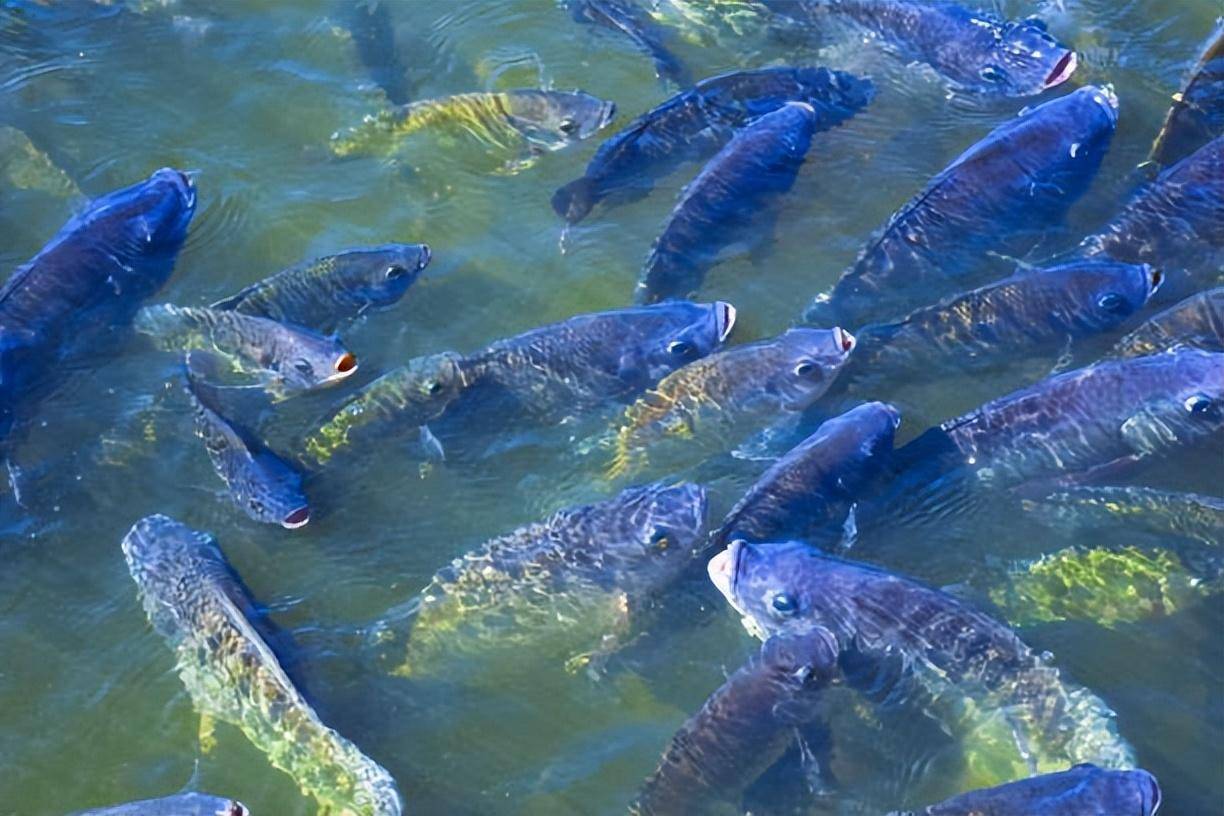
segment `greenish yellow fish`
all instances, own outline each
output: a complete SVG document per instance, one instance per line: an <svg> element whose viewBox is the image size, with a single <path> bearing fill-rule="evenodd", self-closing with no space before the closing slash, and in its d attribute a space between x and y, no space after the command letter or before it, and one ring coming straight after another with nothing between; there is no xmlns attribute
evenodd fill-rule
<svg viewBox="0 0 1224 816"><path fill-rule="evenodd" d="M81 197L82 192L74 181L43 152L36 147L24 132L9 126L0 126L0 187L39 191L62 198Z"/></svg>

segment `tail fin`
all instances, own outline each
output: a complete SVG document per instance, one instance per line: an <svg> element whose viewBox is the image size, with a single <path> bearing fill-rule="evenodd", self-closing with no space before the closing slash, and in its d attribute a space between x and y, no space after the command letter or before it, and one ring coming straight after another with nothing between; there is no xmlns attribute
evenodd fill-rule
<svg viewBox="0 0 1224 816"><path fill-rule="evenodd" d="M594 205L593 186L591 180L585 176L568 183L557 190L551 200L552 206L557 215L563 218L570 224L578 223L590 212Z"/></svg>

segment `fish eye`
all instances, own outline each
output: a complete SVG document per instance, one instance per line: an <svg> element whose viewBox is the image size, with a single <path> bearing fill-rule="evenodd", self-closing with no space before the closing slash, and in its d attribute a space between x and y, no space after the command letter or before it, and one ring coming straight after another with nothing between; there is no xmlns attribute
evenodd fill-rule
<svg viewBox="0 0 1224 816"><path fill-rule="evenodd" d="M666 529L657 527L653 531L650 540L651 545L661 550L665 550L669 547L670 543L669 535Z"/></svg>
<svg viewBox="0 0 1224 816"><path fill-rule="evenodd" d="M795 365L793 372L798 377L808 379L819 379L823 376L820 368L813 362L809 360L804 360Z"/></svg>
<svg viewBox="0 0 1224 816"><path fill-rule="evenodd" d="M798 610L798 605L794 597L786 593L776 593L771 600L771 605L774 611L782 615L792 615Z"/></svg>
<svg viewBox="0 0 1224 816"><path fill-rule="evenodd" d="M670 343L667 347L667 352L672 355L684 359L689 359L695 355L695 347L689 342L676 340Z"/></svg>
<svg viewBox="0 0 1224 816"><path fill-rule="evenodd" d="M440 381L434 379L428 381L425 385L426 392L431 395L436 395L442 391L442 385Z"/></svg>
<svg viewBox="0 0 1224 816"><path fill-rule="evenodd" d="M293 363L295 369L304 375L308 376L313 375L314 371L312 364L308 361L304 359L299 359Z"/></svg>
<svg viewBox="0 0 1224 816"><path fill-rule="evenodd" d="M1195 394L1185 400L1184 406L1189 413L1196 416L1208 416L1215 412L1215 402L1210 398L1201 394Z"/></svg>
<svg viewBox="0 0 1224 816"><path fill-rule="evenodd" d="M387 280L395 280L402 277L407 274L409 270L403 266L397 264L393 264L385 268L384 275Z"/></svg>
<svg viewBox="0 0 1224 816"><path fill-rule="evenodd" d="M570 135L574 133L577 130L578 126L577 122L571 118L564 118L559 124L559 129L563 134Z"/></svg>
<svg viewBox="0 0 1224 816"><path fill-rule="evenodd" d="M998 83L1003 82L1006 78L1006 73L999 67L992 65L986 65L980 69L979 74L983 80L993 83Z"/></svg>
<svg viewBox="0 0 1224 816"><path fill-rule="evenodd" d="M1109 293L1102 296L1097 302L1099 307L1107 311L1119 313L1125 310L1126 306L1126 301L1122 296L1116 293Z"/></svg>

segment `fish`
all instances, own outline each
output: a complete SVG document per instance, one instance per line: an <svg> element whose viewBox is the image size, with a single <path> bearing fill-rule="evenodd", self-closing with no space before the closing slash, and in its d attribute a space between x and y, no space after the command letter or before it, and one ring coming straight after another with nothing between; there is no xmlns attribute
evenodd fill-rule
<svg viewBox="0 0 1224 816"><path fill-rule="evenodd" d="M394 105L403 105L409 102L412 96L408 79L409 69L401 57L395 41L395 31L390 9L391 3L380 0L364 0L342 6L342 16L350 33L357 55L376 85L383 90L389 102Z"/></svg>
<svg viewBox="0 0 1224 816"><path fill-rule="evenodd" d="M746 126L719 152L685 188L648 257L633 296L636 304L656 303L667 299L692 297L703 282L706 271L717 262L721 253L747 227L750 217L771 205L771 199L790 190L809 149L816 122L816 111L805 102L788 102L777 110L763 116Z"/></svg>
<svg viewBox="0 0 1224 816"><path fill-rule="evenodd" d="M1174 536L1194 540L1211 547L1218 547L1224 543L1224 498L1196 493L1170 491L1138 486L1075 486L1061 489L1048 495L1022 500L1026 515L1054 528L1073 531L1085 529L1112 529L1145 530L1163 538Z"/></svg>
<svg viewBox="0 0 1224 816"><path fill-rule="evenodd" d="M279 524L288 530L305 526L311 517L308 501L302 489L302 475L292 465L269 448L250 431L224 416L216 391L199 377L195 355L189 355L185 368L186 392L193 407L196 435L202 440L217 475L225 482L230 500L250 518L261 523Z"/></svg>
<svg viewBox="0 0 1224 816"><path fill-rule="evenodd" d="M692 84L688 71L677 56L667 46L668 35L644 11L626 0L566 0L566 4L575 22L594 24L622 34L630 40L635 46L649 55L654 63L656 74L660 79L667 79L681 87L686 87Z"/></svg>
<svg viewBox="0 0 1224 816"><path fill-rule="evenodd" d="M371 310L387 308L397 303L429 264L432 257L431 249L425 244L388 244L380 246L352 249L310 260L287 268L212 305L213 309L228 310L309 328L320 333L330 333Z"/></svg>
<svg viewBox="0 0 1224 816"><path fill-rule="evenodd" d="M84 196L76 182L45 153L34 145L24 132L11 126L0 126L0 193L6 189L35 190L62 199L75 199Z"/></svg>
<svg viewBox="0 0 1224 816"><path fill-rule="evenodd" d="M1163 273L1145 264L1131 265L1103 258L1075 260L1047 268L1023 269L1002 280L945 299L936 304L916 310L899 321L867 325L858 331L859 347L845 370L847 381L863 387L915 377L927 378L937 371L959 372L1009 362L1019 357L1060 350L1071 340L1096 335L1116 328L1147 304L1163 282Z"/></svg>
<svg viewBox="0 0 1224 816"><path fill-rule="evenodd" d="M1101 254L1128 263L1149 263L1164 270L1170 279L1172 293L1180 298L1224 281L1224 139L1222 135L1163 171L1149 184L1141 188L1105 227L1083 240L1080 250L1083 255L1093 256Z"/></svg>
<svg viewBox="0 0 1224 816"><path fill-rule="evenodd" d="M643 114L600 145L581 177L559 188L551 199L553 210L570 224L581 222L600 201L612 205L647 196L656 181L670 174L686 161L704 161L721 149L741 126L792 101L804 101L817 111L816 130L832 128L866 106L874 95L874 87L868 79L824 67L778 67L732 72L705 79Z"/></svg>
<svg viewBox="0 0 1224 816"><path fill-rule="evenodd" d="M720 448L728 440L742 440L753 431L791 416L796 418L828 389L854 348L854 336L836 327L832 330L792 329L779 336L717 352L686 365L669 374L626 409L614 436L614 455L607 476L614 479L641 468L648 453L656 456L668 441L675 441L699 455Z"/></svg>
<svg viewBox="0 0 1224 816"><path fill-rule="evenodd" d="M156 347L170 351L203 351L217 354L230 362L237 370L254 374L268 382L269 390L282 397L295 393L332 385L356 373L358 360L336 338L324 336L311 330L233 311L159 304L142 308L132 324L135 330L152 338Z"/></svg>
<svg viewBox="0 0 1224 816"><path fill-rule="evenodd" d="M917 811L893 811L888 816L1045 816L1155 816L1162 802L1162 792L1155 777L1143 769L1111 770L1084 763L1063 771L1045 774L1004 784L993 788L962 793L940 804L932 805Z"/></svg>
<svg viewBox="0 0 1224 816"><path fill-rule="evenodd" d="M1168 166L1186 157L1207 143L1224 135L1224 17L1217 19L1215 27L1198 60L1180 91L1173 95L1173 102L1150 151L1149 160L1159 166Z"/></svg>
<svg viewBox="0 0 1224 816"><path fill-rule="evenodd" d="M168 797L140 801L77 812L69 816L250 816L251 812L247 807L237 800L200 793L191 792Z"/></svg>
<svg viewBox="0 0 1224 816"><path fill-rule="evenodd" d="M1134 749L1118 734L1113 711L1090 691L1069 681L1005 625L948 594L878 568L827 556L801 541L748 542L737 540L709 561L708 570L711 580L753 633L765 638L821 626L835 634L848 684L886 705L920 705L962 742L970 775L995 783L1088 761L1110 769L1135 767ZM902 670L889 677L890 667L899 662Z"/></svg>
<svg viewBox="0 0 1224 816"><path fill-rule="evenodd" d="M868 323L889 320L972 285L987 251L998 251L1011 241L1025 241L1060 222L1070 205L1084 193L1099 167L1116 127L1118 100L1110 87L1085 86L1067 95L1028 109L991 131L932 179L925 188L895 214L864 246L854 264L842 274L832 291L816 298L804 319L815 324L827 320L854 330ZM1140 259L1116 258L1138 264Z"/></svg>
<svg viewBox="0 0 1224 816"><path fill-rule="evenodd" d="M766 541L796 537L818 544L836 544L842 536L844 527L858 501L875 478L886 473L901 415L891 404L870 401L822 423L818 429L770 466L728 513L706 547L707 554L727 546L732 540Z"/></svg>
<svg viewBox="0 0 1224 816"><path fill-rule="evenodd" d="M340 453L363 441L378 444L410 430L428 444L432 437L426 424L440 415L466 386L462 356L455 352L446 351L411 360L403 366L389 371L347 398L329 414L307 438L304 447L308 460L323 466Z"/></svg>
<svg viewBox="0 0 1224 816"><path fill-rule="evenodd" d="M615 104L579 91L568 92L528 89L515 89L501 92L476 92L414 102L367 116L359 126L332 136L329 148L335 157L394 155L408 136L427 129L448 128L464 132L494 149L509 150L529 145L537 149L555 151L591 136L608 125L615 115Z"/></svg>
<svg viewBox="0 0 1224 816"><path fill-rule="evenodd" d="M795 740L795 728L818 719L821 693L838 675L838 644L832 633L820 626L801 632L768 638L757 654L731 676L677 732L629 811L636 816L675 816L709 811L720 803L737 804L745 789L782 755L787 745Z"/></svg>
<svg viewBox="0 0 1224 816"><path fill-rule="evenodd" d="M0 289L0 438L4 438L20 411L30 408L62 379L70 361L95 353L116 327L129 324L142 301L154 294L169 278L196 207L196 190L191 178L177 170L166 168L154 172L148 179L97 198L64 225L54 238L32 259L17 269Z"/></svg>
<svg viewBox="0 0 1224 816"><path fill-rule="evenodd" d="M1117 342L1106 356L1113 358L1144 356L1185 346L1211 351L1224 352L1224 285L1194 295L1149 318Z"/></svg>
<svg viewBox="0 0 1224 816"><path fill-rule="evenodd" d="M610 651L638 622L651 600L681 574L692 560L693 548L705 528L706 492L700 485L657 483L625 489L610 500L563 509L545 519L489 541L451 561L408 606L406 642L394 631L382 631L383 648L399 655L392 674L420 677L466 656L530 652L560 658L571 672L586 666L595 658Z"/></svg>
<svg viewBox="0 0 1224 816"><path fill-rule="evenodd" d="M970 10L947 0L772 0L763 0L764 5L807 25L820 25L829 14L852 21L881 39L904 59L928 64L957 90L974 93L1019 97L1035 95L1066 82L1075 72L1078 60L1075 51L1052 37L1045 22L1036 16L1009 22L987 12Z"/></svg>
<svg viewBox="0 0 1224 816"><path fill-rule="evenodd" d="M137 521L122 541L122 550L152 627L162 636L175 654L177 671L196 708L204 718L220 720L235 725L272 765L292 777L304 794L318 801L321 811L354 816L399 816L403 811L402 798L391 775L346 738L324 724L286 672L259 628L256 602L212 536L163 515L152 515Z"/></svg>

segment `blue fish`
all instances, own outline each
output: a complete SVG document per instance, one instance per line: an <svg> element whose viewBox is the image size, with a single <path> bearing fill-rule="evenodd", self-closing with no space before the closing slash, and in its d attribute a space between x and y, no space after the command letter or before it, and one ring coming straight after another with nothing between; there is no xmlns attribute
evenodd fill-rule
<svg viewBox="0 0 1224 816"><path fill-rule="evenodd" d="M250 811L241 803L236 800L200 793L190 792L157 799L145 800L78 812L70 816L250 816Z"/></svg>
<svg viewBox="0 0 1224 816"><path fill-rule="evenodd" d="M656 73L660 79L668 79L680 87L690 86L692 82L687 70L678 58L669 49L665 43L668 35L655 23L645 15L644 10L625 0L567 0L567 5L575 21L592 23L624 34L640 49L650 55L654 62Z"/></svg>
<svg viewBox="0 0 1224 816"><path fill-rule="evenodd" d="M1151 160L1160 166L1168 166L1178 161L1213 139L1224 135L1224 16L1216 20L1216 25L1195 67L1182 88L1173 98L1173 103L1151 150Z"/></svg>

